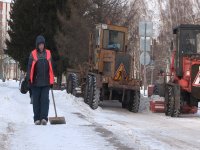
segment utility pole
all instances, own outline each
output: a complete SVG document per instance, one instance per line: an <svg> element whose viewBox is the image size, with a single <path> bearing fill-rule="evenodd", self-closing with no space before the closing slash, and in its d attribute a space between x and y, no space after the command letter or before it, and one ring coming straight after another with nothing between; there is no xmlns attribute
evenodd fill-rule
<svg viewBox="0 0 200 150"><path fill-rule="evenodd" d="M147 83L146 79L147 81L146 76L146 34L147 24L145 21L145 34L144 39L145 37L144 44L144 96L145 94L145 90L147 86L147 85L146 81Z"/></svg>
<svg viewBox="0 0 200 150"><path fill-rule="evenodd" d="M154 67L153 61L152 61L152 63L151 63L151 85L153 85L153 76L154 76L154 69L156 69ZM151 51L152 51L152 58L153 58L153 55L154 55L154 40L152 41L152 48L151 48ZM152 60L154 60L152 59Z"/></svg>

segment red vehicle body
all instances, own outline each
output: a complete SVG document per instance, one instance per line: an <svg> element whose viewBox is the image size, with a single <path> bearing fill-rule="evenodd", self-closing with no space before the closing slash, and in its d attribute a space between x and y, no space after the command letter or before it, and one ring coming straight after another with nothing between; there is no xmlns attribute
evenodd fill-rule
<svg viewBox="0 0 200 150"><path fill-rule="evenodd" d="M181 87L183 91L184 90L190 93L192 92L192 86L200 87L200 85L196 85L192 83L192 79L191 74L192 70L192 66L196 65L200 66L200 59L193 57L195 58L187 56L183 57L183 66L182 66L184 74L183 75L181 78L177 76L174 68L174 59L176 51L174 51L172 57L173 62L172 60L170 71L171 69L171 73L174 77L174 83L178 83ZM198 96L197 98L199 98Z"/></svg>
<svg viewBox="0 0 200 150"><path fill-rule="evenodd" d="M175 49L172 53L171 62L171 78L169 82L165 85L165 114L168 116L177 117L182 113L194 113L197 111L198 103L199 99L200 101L200 25L181 25L176 28L173 31L176 36L176 44Z"/></svg>

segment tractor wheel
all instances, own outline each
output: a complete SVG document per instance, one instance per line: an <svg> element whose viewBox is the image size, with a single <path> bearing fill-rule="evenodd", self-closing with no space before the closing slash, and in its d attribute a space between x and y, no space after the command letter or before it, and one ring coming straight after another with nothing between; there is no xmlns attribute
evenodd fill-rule
<svg viewBox="0 0 200 150"><path fill-rule="evenodd" d="M89 100L90 88L91 83L92 79L92 76L88 75L86 79L86 83L84 89L84 102L87 104L89 104Z"/></svg>
<svg viewBox="0 0 200 150"><path fill-rule="evenodd" d="M169 86L166 87L165 98L165 115L168 116L175 117L179 117L180 113L180 109L179 109L177 105L176 107L176 101L178 100L175 100L175 94L176 94L178 93L174 93L178 91L175 91L175 87L169 85Z"/></svg>
<svg viewBox="0 0 200 150"><path fill-rule="evenodd" d="M94 76L92 76L91 80L91 84L89 86L89 90L90 88L89 93L89 106L94 110L98 108L99 101L100 97L100 91L97 87L96 82L96 77Z"/></svg>
<svg viewBox="0 0 200 150"><path fill-rule="evenodd" d="M169 116L173 116L174 110L174 94L173 87L171 86L169 86L169 96L168 109L168 114Z"/></svg>
<svg viewBox="0 0 200 150"><path fill-rule="evenodd" d="M174 110L173 116L171 117L176 117L176 118L180 116L180 110Z"/></svg>
<svg viewBox="0 0 200 150"><path fill-rule="evenodd" d="M72 74L69 74L67 81L67 85L66 89L68 94L72 94L72 95L76 96L77 93L76 89L78 86L78 78L76 74L74 73L70 73Z"/></svg>
<svg viewBox="0 0 200 150"><path fill-rule="evenodd" d="M165 97L165 115L168 116L170 115L169 100L170 102L170 90L169 86L166 86Z"/></svg>
<svg viewBox="0 0 200 150"><path fill-rule="evenodd" d="M127 95L129 102L129 106L128 107L129 111L136 113L139 111L140 99L140 91L128 91Z"/></svg>
<svg viewBox="0 0 200 150"><path fill-rule="evenodd" d="M174 89L175 91L174 87L170 86L169 89L169 115L172 117L179 117L180 113L180 109L176 109L175 102L175 93Z"/></svg>
<svg viewBox="0 0 200 150"><path fill-rule="evenodd" d="M173 106L174 106L173 109L173 114L172 112L171 117L175 117L176 118L180 116L180 109L177 109L176 107L175 100Z"/></svg>

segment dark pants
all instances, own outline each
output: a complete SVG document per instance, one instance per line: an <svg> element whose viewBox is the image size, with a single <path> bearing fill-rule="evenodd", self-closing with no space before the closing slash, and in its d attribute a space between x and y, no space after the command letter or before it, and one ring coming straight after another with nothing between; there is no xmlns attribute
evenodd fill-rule
<svg viewBox="0 0 200 150"><path fill-rule="evenodd" d="M30 99L30 104L33 104L33 100L31 88L29 88L29 93L30 97L31 101Z"/></svg>
<svg viewBox="0 0 200 150"><path fill-rule="evenodd" d="M49 91L50 87L49 86L45 86L43 87L32 87L31 89L33 101L33 107L34 117L34 121L40 120L44 119L48 121L48 117L49 105Z"/></svg>

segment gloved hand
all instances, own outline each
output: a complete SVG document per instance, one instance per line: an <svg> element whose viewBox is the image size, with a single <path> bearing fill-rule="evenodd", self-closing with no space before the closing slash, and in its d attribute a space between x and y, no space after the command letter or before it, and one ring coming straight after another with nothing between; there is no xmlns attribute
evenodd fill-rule
<svg viewBox="0 0 200 150"><path fill-rule="evenodd" d="M53 89L53 84L52 85L51 83L50 88Z"/></svg>

